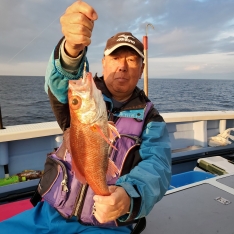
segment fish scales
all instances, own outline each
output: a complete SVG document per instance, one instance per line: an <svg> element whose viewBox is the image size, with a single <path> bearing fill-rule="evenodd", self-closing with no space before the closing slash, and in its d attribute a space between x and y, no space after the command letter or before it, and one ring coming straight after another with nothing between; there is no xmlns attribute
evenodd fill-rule
<svg viewBox="0 0 234 234"><path fill-rule="evenodd" d="M75 169L75 171L79 170L78 171L83 174L87 182L91 187L96 194L103 195L108 195L109 191L106 182L106 174L108 166L108 144L101 138L99 134L90 130L89 126L83 124L79 124L79 127L73 126L71 125L70 131L70 135L71 139L76 139L71 141L72 165ZM78 138L74 136L80 136Z"/></svg>

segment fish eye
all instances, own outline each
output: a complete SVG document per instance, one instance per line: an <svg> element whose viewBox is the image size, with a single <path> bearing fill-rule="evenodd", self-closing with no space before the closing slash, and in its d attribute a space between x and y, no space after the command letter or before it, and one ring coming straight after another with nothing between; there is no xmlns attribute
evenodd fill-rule
<svg viewBox="0 0 234 234"><path fill-rule="evenodd" d="M70 97L69 101L69 105L71 109L76 110L80 108L82 104L82 99L78 96L72 96L74 97Z"/></svg>
<svg viewBox="0 0 234 234"><path fill-rule="evenodd" d="M79 102L75 97L72 101L73 106L74 105L77 105Z"/></svg>

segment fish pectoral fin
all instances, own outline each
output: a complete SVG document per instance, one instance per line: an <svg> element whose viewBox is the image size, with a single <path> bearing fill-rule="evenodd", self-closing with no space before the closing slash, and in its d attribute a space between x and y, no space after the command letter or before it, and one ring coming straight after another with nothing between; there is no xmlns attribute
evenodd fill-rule
<svg viewBox="0 0 234 234"><path fill-rule="evenodd" d="M119 174L119 170L113 161L109 158L108 162L107 177L112 177L110 178L117 177L115 176Z"/></svg>
<svg viewBox="0 0 234 234"><path fill-rule="evenodd" d="M90 125L90 129L94 132L98 132L103 139L113 148L116 150L118 149L112 144L112 143L105 135L99 125L95 124L94 123L91 127Z"/></svg>
<svg viewBox="0 0 234 234"><path fill-rule="evenodd" d="M80 181L82 184L86 184L87 183L85 178L84 175L81 174L74 164L75 164L72 158L72 169L75 175L76 179Z"/></svg>
<svg viewBox="0 0 234 234"><path fill-rule="evenodd" d="M118 137L121 138L121 137L116 127L115 128L115 124L111 121L108 121L108 124L109 138L112 142L113 141L115 137L114 134Z"/></svg>
<svg viewBox="0 0 234 234"><path fill-rule="evenodd" d="M66 152L67 148L65 142L66 141L63 141L58 150L57 151L56 153L55 151L56 156L61 159L64 160L66 156Z"/></svg>
<svg viewBox="0 0 234 234"><path fill-rule="evenodd" d="M66 149L67 149L69 153L71 153L70 140L70 128L68 128L68 129L64 131L63 138L64 144L65 142Z"/></svg>

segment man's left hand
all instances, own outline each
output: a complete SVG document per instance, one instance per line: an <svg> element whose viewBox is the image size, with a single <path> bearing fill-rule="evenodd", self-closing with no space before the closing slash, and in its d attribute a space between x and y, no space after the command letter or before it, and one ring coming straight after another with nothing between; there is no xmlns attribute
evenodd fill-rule
<svg viewBox="0 0 234 234"><path fill-rule="evenodd" d="M95 195L93 198L95 202L94 213L95 217L100 223L104 223L115 220L116 219L125 214L129 211L130 207L130 203L131 199L130 198L126 192L122 187L115 186L111 186L110 185L109 190L111 194L110 196L105 196Z"/></svg>

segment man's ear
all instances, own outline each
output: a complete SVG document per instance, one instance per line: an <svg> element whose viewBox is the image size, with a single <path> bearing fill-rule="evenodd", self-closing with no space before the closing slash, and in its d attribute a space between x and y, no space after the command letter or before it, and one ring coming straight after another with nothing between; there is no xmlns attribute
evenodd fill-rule
<svg viewBox="0 0 234 234"><path fill-rule="evenodd" d="M141 69L141 73L140 80L143 73L145 65L143 61L142 64Z"/></svg>
<svg viewBox="0 0 234 234"><path fill-rule="evenodd" d="M143 63L142 61L142 73L143 73L145 65L144 61Z"/></svg>

